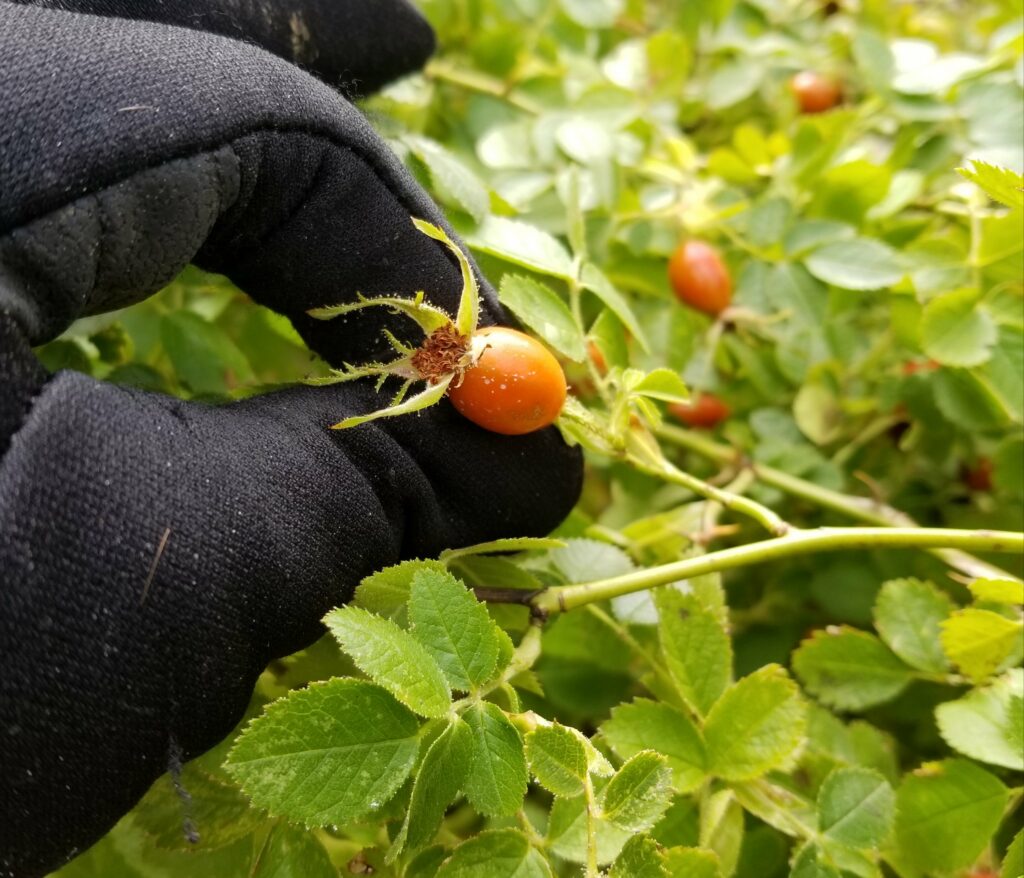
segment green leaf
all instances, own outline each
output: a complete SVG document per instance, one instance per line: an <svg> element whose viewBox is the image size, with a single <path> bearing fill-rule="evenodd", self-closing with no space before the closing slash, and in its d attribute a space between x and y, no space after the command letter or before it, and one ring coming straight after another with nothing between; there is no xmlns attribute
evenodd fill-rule
<svg viewBox="0 0 1024 878"><path fill-rule="evenodd" d="M700 847L713 851L719 858L722 876L731 876L736 870L744 840L745 823L744 810L732 789L722 789L712 794L704 800L700 810L699 843Z"/></svg>
<svg viewBox="0 0 1024 878"><path fill-rule="evenodd" d="M657 368L643 376L641 380L630 388L632 393L669 402L685 402L689 400L689 391L681 376L675 371L665 368Z"/></svg>
<svg viewBox="0 0 1024 878"><path fill-rule="evenodd" d="M364 415L353 416L346 418L335 424L330 428L340 430L352 428L381 418L394 417L421 411L440 401L444 396L453 378L449 375L441 380L436 384L427 384L421 392L407 398L399 404L386 407Z"/></svg>
<svg viewBox="0 0 1024 878"><path fill-rule="evenodd" d="M628 301L609 279L592 262L583 265L580 279L582 286L598 297L619 320L644 351L650 351L650 345Z"/></svg>
<svg viewBox="0 0 1024 878"><path fill-rule="evenodd" d="M860 710L890 700L900 694L914 678L914 672L872 634L843 626L815 631L810 639L804 641L793 655L792 666L806 688L822 702L839 710Z"/></svg>
<svg viewBox="0 0 1024 878"><path fill-rule="evenodd" d="M179 380L195 394L223 395L240 384L252 383L254 374L248 359L232 338L218 325L208 321L189 311L179 310L164 316L161 321L161 339Z"/></svg>
<svg viewBox="0 0 1024 878"><path fill-rule="evenodd" d="M697 848L675 847L665 851L666 872L669 878L721 878L720 860L714 852Z"/></svg>
<svg viewBox="0 0 1024 878"><path fill-rule="evenodd" d="M503 217L489 216L467 240L473 248L537 272L569 280L573 276L572 260L564 245L555 238L532 225Z"/></svg>
<svg viewBox="0 0 1024 878"><path fill-rule="evenodd" d="M873 163L860 158L827 168L813 183L814 194L811 208L811 212L838 220L862 225L869 211L880 206L891 188L892 172L888 165Z"/></svg>
<svg viewBox="0 0 1024 878"><path fill-rule="evenodd" d="M623 848L610 870L609 878L667 878L665 859L656 842L648 835L633 835Z"/></svg>
<svg viewBox="0 0 1024 878"><path fill-rule="evenodd" d="M182 787L188 790L190 801L186 814L199 838L198 845L187 837L182 827L186 812L181 796L168 774L161 776L150 788L132 812L133 817L154 845L160 849L176 851L209 850L229 845L251 834L265 821L265 815L249 806L248 801L237 787L205 771L192 762L184 766L180 780Z"/></svg>
<svg viewBox="0 0 1024 878"><path fill-rule="evenodd" d="M247 878L336 878L337 872L327 852L316 836L301 828L278 823L271 831L270 835L247 874Z"/></svg>
<svg viewBox="0 0 1024 878"><path fill-rule="evenodd" d="M547 832L547 842L549 849L562 858L577 863L587 863L588 827L586 797L581 795L570 798L556 797L549 816ZM595 820L598 860L599 864L606 864L614 861L632 834L597 816ZM602 780L597 779L594 784L600 796Z"/></svg>
<svg viewBox="0 0 1024 878"><path fill-rule="evenodd" d="M1012 170L975 159L972 162L973 168L957 168L957 173L979 186L991 199L1011 208L1024 209L1024 176Z"/></svg>
<svg viewBox="0 0 1024 878"><path fill-rule="evenodd" d="M636 699L629 704L622 704L612 709L610 718L601 725L601 735L619 757L628 759L645 750L655 750L666 757L673 771L674 785L679 793L693 790L702 783L706 775L706 759L704 743L700 732L687 716L668 705L644 699Z"/></svg>
<svg viewBox="0 0 1024 878"><path fill-rule="evenodd" d="M886 841L892 829L894 814L895 794L884 777L878 772L864 768L840 768L831 772L821 786L817 797L818 828L825 839L850 848L867 850L879 847Z"/></svg>
<svg viewBox="0 0 1024 878"><path fill-rule="evenodd" d="M789 878L842 878L840 871L831 864L828 855L816 844L809 842L803 846L794 859Z"/></svg>
<svg viewBox="0 0 1024 878"><path fill-rule="evenodd" d="M660 589L655 592L655 601L660 614L659 635L667 669L684 699L699 715L705 716L729 684L732 676L732 652L730 639L717 615L704 609L674 590Z"/></svg>
<svg viewBox="0 0 1024 878"><path fill-rule="evenodd" d="M987 845L1001 820L1008 797L1008 790L995 776L966 760L954 759L925 765L905 778L896 795L896 836L902 860L917 870L946 872L970 866Z"/></svg>
<svg viewBox="0 0 1024 878"><path fill-rule="evenodd" d="M928 356L945 365L964 367L978 366L990 359L992 347L997 339L997 326L986 311L977 307L977 294L972 290L968 289L933 298L924 308L921 324L923 350Z"/></svg>
<svg viewBox="0 0 1024 878"><path fill-rule="evenodd" d="M256 805L283 817L313 826L354 821L386 802L408 777L417 756L419 725L415 716L381 687L355 679L335 679L297 690L267 706L264 714L251 722L237 740L224 766Z"/></svg>
<svg viewBox="0 0 1024 878"><path fill-rule="evenodd" d="M562 151L570 158L582 165L590 165L605 161L612 157L616 148L614 133L608 126L595 119L580 115L572 115L559 124L555 132L555 138Z"/></svg>
<svg viewBox="0 0 1024 878"><path fill-rule="evenodd" d="M919 197L924 189L925 177L921 172L913 170L904 170L893 174L891 184L885 198L869 209L866 218L876 221L896 215Z"/></svg>
<svg viewBox="0 0 1024 878"><path fill-rule="evenodd" d="M459 266L462 279L462 287L457 315L455 321L455 328L465 336L470 336L476 331L479 320L479 290L476 275L467 255L463 248L455 243L443 228L421 219L413 218L413 226L423 234L442 244L456 260Z"/></svg>
<svg viewBox="0 0 1024 878"><path fill-rule="evenodd" d="M604 356L607 366L625 368L629 365L629 355L624 328L619 320L610 309L604 308L589 329L588 336L593 341Z"/></svg>
<svg viewBox="0 0 1024 878"><path fill-rule="evenodd" d="M543 726L528 733L525 738L525 752L531 770L539 783L555 795L570 797L582 794L588 770L588 754L585 741L580 733L573 729L555 723L550 726Z"/></svg>
<svg viewBox="0 0 1024 878"><path fill-rule="evenodd" d="M392 862L403 849L416 850L431 842L441 825L446 809L457 796L467 775L472 756L473 736L469 727L461 718L455 717L430 745L416 773L404 823L388 854L388 860Z"/></svg>
<svg viewBox="0 0 1024 878"><path fill-rule="evenodd" d="M1024 829L1016 834L1003 859L1000 878L1021 878L1024 874Z"/></svg>
<svg viewBox="0 0 1024 878"><path fill-rule="evenodd" d="M532 123L526 120L518 120L512 122L495 125L485 132L476 143L476 153L481 162L489 168L500 169L524 169L518 177L529 180L541 191L546 188L545 179L550 186L549 176L531 170L535 165L532 142ZM537 194L537 190L531 186L530 198Z"/></svg>
<svg viewBox="0 0 1024 878"><path fill-rule="evenodd" d="M529 840L521 833L514 830L505 829L483 832L458 846L437 872L437 878L553 878L550 868L540 852L531 847Z"/></svg>
<svg viewBox="0 0 1024 878"><path fill-rule="evenodd" d="M847 425L847 417L841 406L841 401L830 383L819 378L808 380L798 391L793 403L793 414L798 427L805 436L817 445L822 446L827 445L841 438Z"/></svg>
<svg viewBox="0 0 1024 878"><path fill-rule="evenodd" d="M890 86L895 67L893 55L888 42L882 35L867 27L858 27L853 40L853 54L861 73L876 91L884 92Z"/></svg>
<svg viewBox="0 0 1024 878"><path fill-rule="evenodd" d="M462 715L472 733L473 739L469 772L464 785L464 790L470 802L478 812L488 817L511 816L521 808L527 791L528 773L523 741L519 732L500 708L489 702L477 702Z"/></svg>
<svg viewBox="0 0 1024 878"><path fill-rule="evenodd" d="M998 339L988 362L976 370L977 377L984 383L1007 417L1019 424L1024 422L1024 332L1019 328L1003 325L998 329Z"/></svg>
<svg viewBox="0 0 1024 878"><path fill-rule="evenodd" d="M565 13L578 24L589 29L611 28L625 7L624 0L560 0L560 4Z"/></svg>
<svg viewBox="0 0 1024 878"><path fill-rule="evenodd" d="M561 548L567 544L564 540L551 538L517 537L511 538L498 539L455 549L448 549L441 552L439 556L440 560L446 563L458 558L499 553L537 551Z"/></svg>
<svg viewBox="0 0 1024 878"><path fill-rule="evenodd" d="M783 240L784 250L789 257L801 257L809 251L822 247L827 244L855 237L855 228L849 224L830 220L805 220L795 224L786 234Z"/></svg>
<svg viewBox="0 0 1024 878"><path fill-rule="evenodd" d="M969 584L970 590L974 596L975 600L996 603L1019 605L1024 605L1024 582L1008 579L976 579Z"/></svg>
<svg viewBox="0 0 1024 878"><path fill-rule="evenodd" d="M447 849L440 845L434 845L425 849L415 856L403 872L403 878L436 878L438 870L448 855Z"/></svg>
<svg viewBox="0 0 1024 878"><path fill-rule="evenodd" d="M1009 416L1004 402L984 380L982 375L960 369L946 368L935 373L933 383L935 401L943 415L953 424L970 424L973 430L993 429L1005 426Z"/></svg>
<svg viewBox="0 0 1024 878"><path fill-rule="evenodd" d="M936 709L936 720L943 739L954 749L977 760L1024 772L1024 696L1024 671L1018 668L1010 671L987 687L974 689L958 700L942 703Z"/></svg>
<svg viewBox="0 0 1024 878"><path fill-rule="evenodd" d="M1005 215L983 217L980 222L981 232L980 241L974 261L976 267L986 267L997 263L1020 252L1024 247L1024 215L1017 210Z"/></svg>
<svg viewBox="0 0 1024 878"><path fill-rule="evenodd" d="M796 838L812 836L816 830L816 807L807 798L783 785L770 783L762 778L752 782L741 784L734 784L731 788L744 809L765 823L786 834Z"/></svg>
<svg viewBox="0 0 1024 878"><path fill-rule="evenodd" d="M409 560L383 569L364 578L355 590L353 605L375 614L392 620L404 627L407 623L407 606L411 591L413 577L423 569L443 574L447 569L442 562L433 560Z"/></svg>
<svg viewBox="0 0 1024 878"><path fill-rule="evenodd" d="M939 641L941 624L954 610L955 606L948 596L931 583L913 579L897 579L884 583L877 598L874 610L875 625L881 637L893 652L909 665L923 671L939 674L949 671L949 665Z"/></svg>
<svg viewBox="0 0 1024 878"><path fill-rule="evenodd" d="M779 665L767 665L733 685L714 705L708 715L704 728L710 772L726 780L739 781L751 779L790 762L801 742L806 724L807 707L796 685Z"/></svg>
<svg viewBox="0 0 1024 878"><path fill-rule="evenodd" d="M552 563L568 583L583 582L627 573L635 570L635 565L629 557L622 549L596 540L575 538L567 540L564 546L550 552L549 557Z"/></svg>
<svg viewBox="0 0 1024 878"><path fill-rule="evenodd" d="M902 278L905 270L897 252L882 242L873 239L856 238L827 244L809 255L804 261L810 273L820 280L844 288L854 290L874 290L892 286Z"/></svg>
<svg viewBox="0 0 1024 878"><path fill-rule="evenodd" d="M434 187L440 194L460 206L478 222L482 221L489 213L490 201L487 188L472 170L450 152L435 141L420 136L408 135L402 139L428 169Z"/></svg>
<svg viewBox="0 0 1024 878"><path fill-rule="evenodd" d="M983 680L995 673L1006 660L1014 656L1019 656L1024 648L1024 625L1018 620L1012 620L992 611L975 608L966 608L956 612L942 624L941 643L948 658L966 675L976 681Z"/></svg>
<svg viewBox="0 0 1024 878"><path fill-rule="evenodd" d="M450 574L421 570L413 576L408 612L412 634L425 648L441 669L453 689L464 691L474 690L491 679L496 672L499 650L498 628L490 617L485 606L478 602L471 592Z"/></svg>
<svg viewBox="0 0 1024 878"><path fill-rule="evenodd" d="M451 704L451 693L442 671L426 648L411 634L389 620L378 617L357 607L348 606L330 611L324 618L324 623L361 670L394 695L400 701L422 716L439 717L447 713Z"/></svg>
<svg viewBox="0 0 1024 878"><path fill-rule="evenodd" d="M520 320L553 348L576 362L583 362L587 357L582 334L565 302L551 289L543 283L521 275L507 274L502 278L499 290L499 298Z"/></svg>
<svg viewBox="0 0 1024 878"><path fill-rule="evenodd" d="M730 61L720 65L707 81L706 92L707 106L713 110L721 110L732 106L752 95L764 78L764 70L760 62L744 54Z"/></svg>
<svg viewBox="0 0 1024 878"><path fill-rule="evenodd" d="M602 792L600 803L602 817L622 829L641 833L651 828L660 818L672 801L672 772L665 757L653 751L648 750L639 753L627 760L611 779Z"/></svg>

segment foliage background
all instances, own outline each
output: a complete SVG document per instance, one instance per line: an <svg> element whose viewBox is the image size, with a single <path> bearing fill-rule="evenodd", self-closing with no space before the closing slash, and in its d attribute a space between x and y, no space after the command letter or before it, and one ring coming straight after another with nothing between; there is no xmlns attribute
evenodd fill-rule
<svg viewBox="0 0 1024 878"><path fill-rule="evenodd" d="M586 341L594 341L612 367L677 370L691 386L726 398L734 415L717 431L712 448L729 449L818 487L895 507L925 526L1021 530L1024 497L1024 235L1019 189L983 170L986 191L955 171L977 160L1024 172L1024 32L1018 3L714 0L429 0L423 4L442 41L426 75L409 77L364 105L377 127L449 213L509 308L562 355L578 396L599 412L613 391L587 362ZM706 578L696 589L728 634L728 655L707 660L736 680L774 663L793 671L811 705L801 738L757 780L797 798L780 809L796 813L809 807L808 833L785 826L727 780L701 779L693 793L675 779L676 799L652 832L664 848L700 848L714 858L709 875L966 874L969 867L998 869L1021 819L1020 603L971 590L934 556L879 550L819 554ZM154 299L116 314L81 321L39 353L50 368L71 367L111 380L194 398L235 398L324 372L285 320L255 306L223 280L191 270ZM220 767L226 745L185 771L201 843L183 842L182 809L166 781L97 848L61 875L317 875L373 864L378 874L434 874L382 863L404 811L309 832L250 809ZM588 477L581 505L559 532L569 547L523 553L512 560L474 557L447 565L470 586L581 583L759 537L755 525L713 509L682 487L638 471L611 456L588 452ZM672 705L679 700L653 678L672 641L648 597L571 611L548 624L531 677L516 682L526 710L581 730L618 768L626 754L609 745L608 720L638 695ZM666 260L681 239L696 235L720 246L737 283L733 309L717 322L676 303L666 277ZM663 434L682 469L726 482L805 527L847 522L834 508L747 477L730 455L708 453L709 438ZM879 827L839 850L821 839L822 787L836 769L883 781L894 798ZM251 711L310 680L359 673L331 640L275 665L264 674ZM552 833L551 794L534 783L523 812L559 876L579 874L577 848ZM846 99L840 109L801 117L788 88L789 77L812 68L842 79ZM461 797L444 822L438 839L447 846L515 819L485 818ZM936 796L977 795L961 811L923 814L920 832L908 832L898 816L926 806L934 776L953 778ZM985 641L951 643L937 633L954 617L980 620ZM491 607L492 617L518 641L527 627L524 607ZM927 850L947 835L969 839L962 849L929 860ZM905 646L906 631L932 631L930 648ZM1007 623L1003 646L993 649L991 614ZM972 823L970 803L1003 802ZM989 484L968 475L990 461Z"/></svg>

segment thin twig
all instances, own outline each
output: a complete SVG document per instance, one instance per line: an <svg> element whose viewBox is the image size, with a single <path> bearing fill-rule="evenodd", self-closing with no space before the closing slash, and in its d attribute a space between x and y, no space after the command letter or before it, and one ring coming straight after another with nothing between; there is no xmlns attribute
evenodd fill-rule
<svg viewBox="0 0 1024 878"><path fill-rule="evenodd" d="M953 529L848 527L793 531L786 536L731 548L602 580L550 588L537 596L533 606L546 613L564 612L579 606L667 584L696 576L773 561L784 558L827 551L886 548L962 548L1024 555L1024 534L1011 532L957 530Z"/></svg>
<svg viewBox="0 0 1024 878"><path fill-rule="evenodd" d="M472 589L476 598L480 601L489 603L508 604L530 606L534 600L544 589L525 590L521 589L479 586Z"/></svg>
<svg viewBox="0 0 1024 878"><path fill-rule="evenodd" d="M465 89L494 97L504 101L514 107L532 115L540 115L543 111L543 107L531 99L515 91L503 81L476 70L459 69L442 60L436 60L429 63L423 73L428 79L445 82Z"/></svg>
<svg viewBox="0 0 1024 878"><path fill-rule="evenodd" d="M866 524L907 528L916 526L914 519L902 512L879 501L847 494L821 486L769 466L757 464L749 466L761 483ZM720 444L707 437L669 425L661 425L653 430L658 437L714 461L725 464L736 461L742 457L736 449ZM930 548L926 550L955 570L971 578L996 578L1012 576L1003 569L957 549L943 548Z"/></svg>
<svg viewBox="0 0 1024 878"><path fill-rule="evenodd" d="M664 459L656 461L645 461L634 455L630 455L630 461L638 468L650 474L689 489L699 496L717 503L726 509L746 516L758 522L773 536L780 537L792 532L795 528L771 509L751 499L714 486L677 468Z"/></svg>

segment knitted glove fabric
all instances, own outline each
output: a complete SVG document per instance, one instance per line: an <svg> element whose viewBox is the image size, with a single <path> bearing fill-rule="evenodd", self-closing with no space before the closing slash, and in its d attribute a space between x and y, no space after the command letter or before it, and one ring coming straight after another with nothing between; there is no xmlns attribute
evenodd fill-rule
<svg viewBox="0 0 1024 878"><path fill-rule="evenodd" d="M405 0L9 0L38 7L156 22L206 31L250 42L305 68L352 97L369 94L397 76L419 68L434 50L434 33Z"/></svg>
<svg viewBox="0 0 1024 878"><path fill-rule="evenodd" d="M261 47L204 31L210 21L181 11L187 7L224 11L215 30L256 40L322 75L380 83L420 63L433 41L428 27L404 2L281 2L280 6L318 25L300 58L270 25L249 26L261 2L160 3L90 0L26 4L0 2L0 408L0 875L38 877L87 848L139 799L178 747L188 759L216 744L238 722L262 666L315 640L324 611L346 600L362 576L398 560L501 536L547 533L569 510L580 492L580 459L552 429L519 438L488 435L443 403L421 414L337 432L327 425L385 403L369 386L298 387L215 407L107 384L73 372L46 375L29 347L55 337L76 317L130 304L160 288L189 262L226 274L258 301L288 316L312 347L334 363L384 354L380 330L390 318L368 312L324 324L305 317L307 308L377 293L426 291L433 302L454 311L461 286L458 268L444 248L413 229L410 215L443 225L443 218L353 107L331 87ZM490 287L481 279L486 320L503 317Z"/></svg>

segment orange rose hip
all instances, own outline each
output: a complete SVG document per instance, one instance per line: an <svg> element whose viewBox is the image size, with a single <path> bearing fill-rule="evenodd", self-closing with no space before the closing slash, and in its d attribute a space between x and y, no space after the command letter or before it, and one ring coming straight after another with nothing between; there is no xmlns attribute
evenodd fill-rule
<svg viewBox="0 0 1024 878"><path fill-rule="evenodd" d="M524 333L503 327L486 327L474 334L469 347L474 362L451 387L448 395L456 409L469 420L485 429L504 435L519 435L529 433L552 424L558 416L566 397L567 388L565 376L556 358L539 342Z"/></svg>

